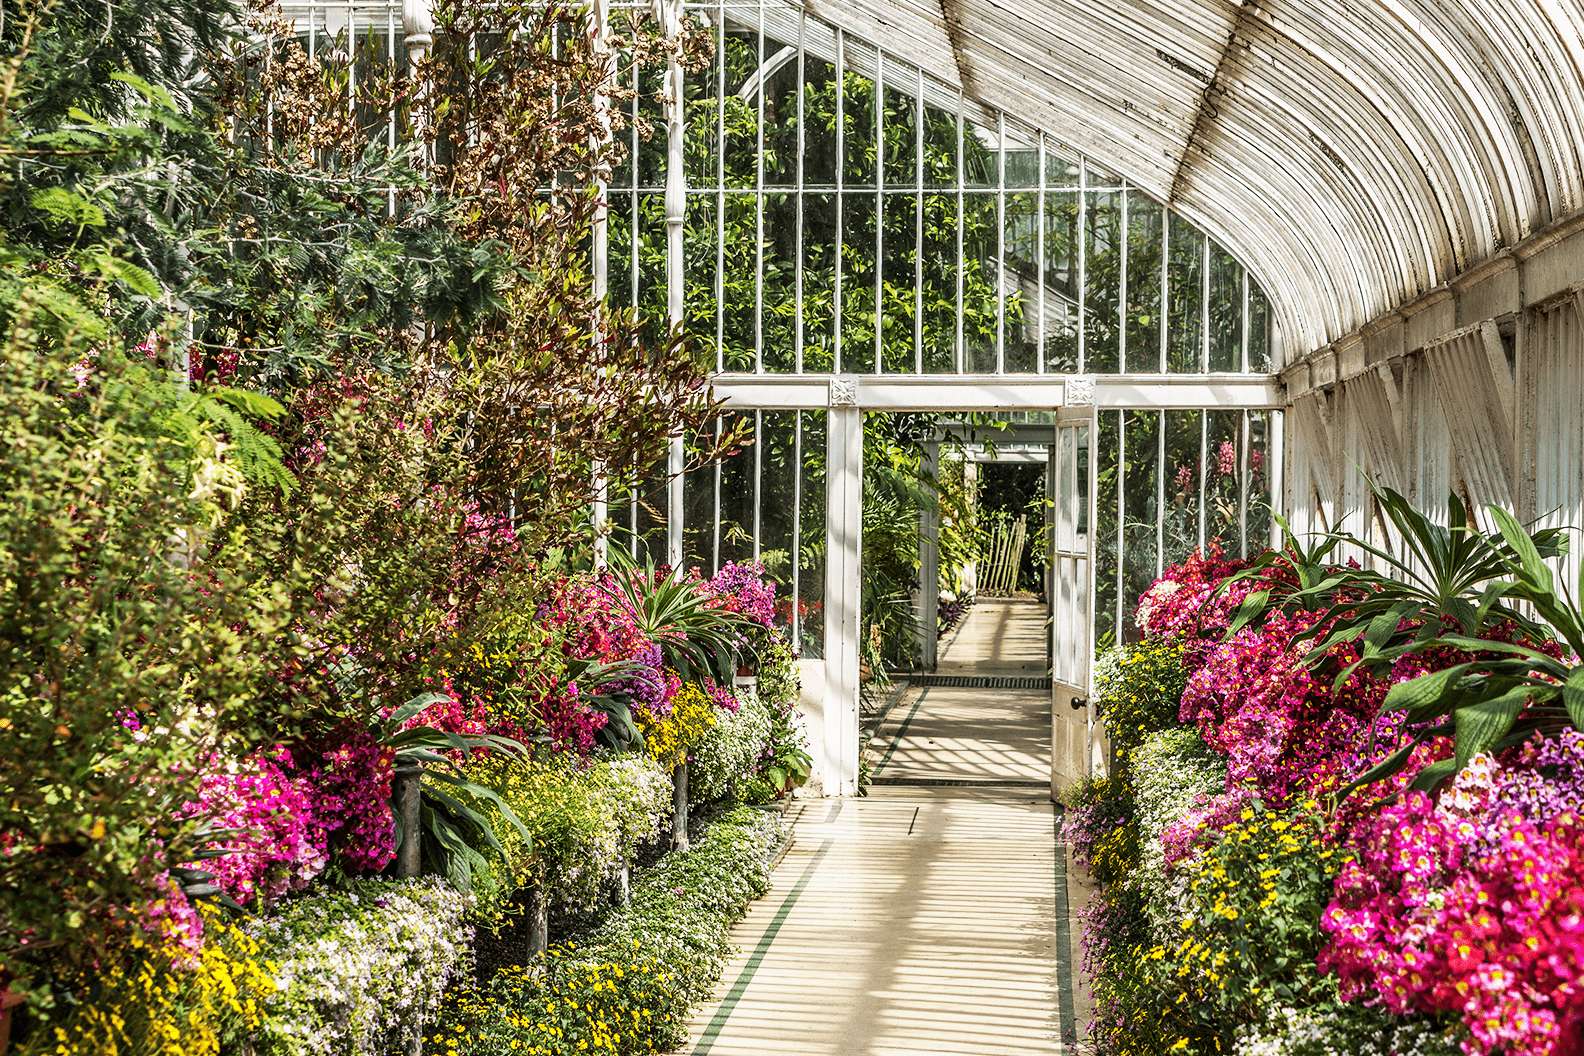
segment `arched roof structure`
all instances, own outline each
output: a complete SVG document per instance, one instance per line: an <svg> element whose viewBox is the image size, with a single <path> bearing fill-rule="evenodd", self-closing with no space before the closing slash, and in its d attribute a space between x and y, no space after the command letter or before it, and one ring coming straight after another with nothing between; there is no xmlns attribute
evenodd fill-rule
<svg viewBox="0 0 1584 1056"><path fill-rule="evenodd" d="M1065 134L1073 146L1112 166L1231 246L1270 293L1288 358L1327 345L1584 207L1584 3L1575 0L1092 0L807 0L807 9L959 84L966 95Z"/></svg>

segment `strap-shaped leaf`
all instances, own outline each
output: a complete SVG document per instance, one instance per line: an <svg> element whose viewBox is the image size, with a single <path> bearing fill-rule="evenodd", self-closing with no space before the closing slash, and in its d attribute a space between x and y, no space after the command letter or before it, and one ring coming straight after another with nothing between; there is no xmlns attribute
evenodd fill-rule
<svg viewBox="0 0 1584 1056"><path fill-rule="evenodd" d="M1569 717L1575 727L1584 731L1584 667L1578 667L1571 671L1562 687L1563 702Z"/></svg>
<svg viewBox="0 0 1584 1056"><path fill-rule="evenodd" d="M1239 605L1227 630L1228 637L1236 633L1265 612L1269 606L1271 591L1267 589L1250 592Z"/></svg>
<svg viewBox="0 0 1584 1056"><path fill-rule="evenodd" d="M1458 707L1453 714L1456 761L1459 769L1476 755L1489 751L1509 732L1528 698L1528 686L1520 686L1509 690L1494 698Z"/></svg>
<svg viewBox="0 0 1584 1056"><path fill-rule="evenodd" d="M1444 700L1451 692L1457 681L1474 668L1475 664L1465 663L1422 675L1410 680L1393 685L1388 691L1384 703L1385 710L1400 710L1419 709Z"/></svg>

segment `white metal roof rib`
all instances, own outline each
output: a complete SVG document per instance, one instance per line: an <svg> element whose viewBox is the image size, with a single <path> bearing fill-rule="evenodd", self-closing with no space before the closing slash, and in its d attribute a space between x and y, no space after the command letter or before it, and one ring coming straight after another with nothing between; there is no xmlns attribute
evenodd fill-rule
<svg viewBox="0 0 1584 1056"><path fill-rule="evenodd" d="M991 0L805 0L808 11L868 39L899 49L937 76L961 83L966 94L1029 122L1114 168L1215 235L1245 261L1272 298L1288 356L1323 346L1442 283L1552 222L1584 209L1584 0Z"/></svg>

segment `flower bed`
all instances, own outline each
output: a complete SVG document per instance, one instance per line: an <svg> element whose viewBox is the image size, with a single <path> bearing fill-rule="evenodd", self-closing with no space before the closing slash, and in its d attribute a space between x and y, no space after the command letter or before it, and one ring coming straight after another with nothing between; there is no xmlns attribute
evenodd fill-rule
<svg viewBox="0 0 1584 1056"><path fill-rule="evenodd" d="M1577 1056L1584 1044L1584 734L1547 710L1546 658L1563 655L1547 628L1500 604L1462 625L1372 572L1316 565L1297 546L1246 565L1214 556L1171 570L1140 601L1142 640L1097 662L1097 699L1114 737L1114 772L1074 790L1065 827L1077 857L1103 885L1085 921L1085 958L1096 996L1091 1041L1100 1056L1178 1052L1259 1056L1361 1053L1402 1056ZM1477 677L1446 704L1439 688L1515 652L1540 671L1499 699ZM1523 565L1521 538L1508 557L1489 558L1485 578L1541 584L1538 565ZM1498 536L1474 556L1506 553Z"/></svg>
<svg viewBox="0 0 1584 1056"><path fill-rule="evenodd" d="M739 807L715 821L688 851L673 853L636 881L631 902L582 939L556 946L534 964L502 970L486 986L461 990L448 1004L438 1028L430 1033L426 1052L470 1056L525 1053L547 1056L595 1052L628 1054L666 1052L685 1040L685 1025L693 1006L708 996L730 955L729 928L766 889L772 855L785 837L785 824L778 814Z"/></svg>

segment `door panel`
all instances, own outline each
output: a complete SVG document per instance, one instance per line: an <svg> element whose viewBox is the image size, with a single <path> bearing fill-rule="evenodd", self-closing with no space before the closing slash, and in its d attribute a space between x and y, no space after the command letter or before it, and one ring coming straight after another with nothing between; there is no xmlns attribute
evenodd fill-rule
<svg viewBox="0 0 1584 1056"><path fill-rule="evenodd" d="M1091 611L1093 551L1090 440L1093 434L1093 411L1087 408L1069 417L1059 414L1053 450L1053 525L1051 555L1052 717L1051 791L1053 799L1090 774L1095 730L1089 698L1093 619Z"/></svg>

